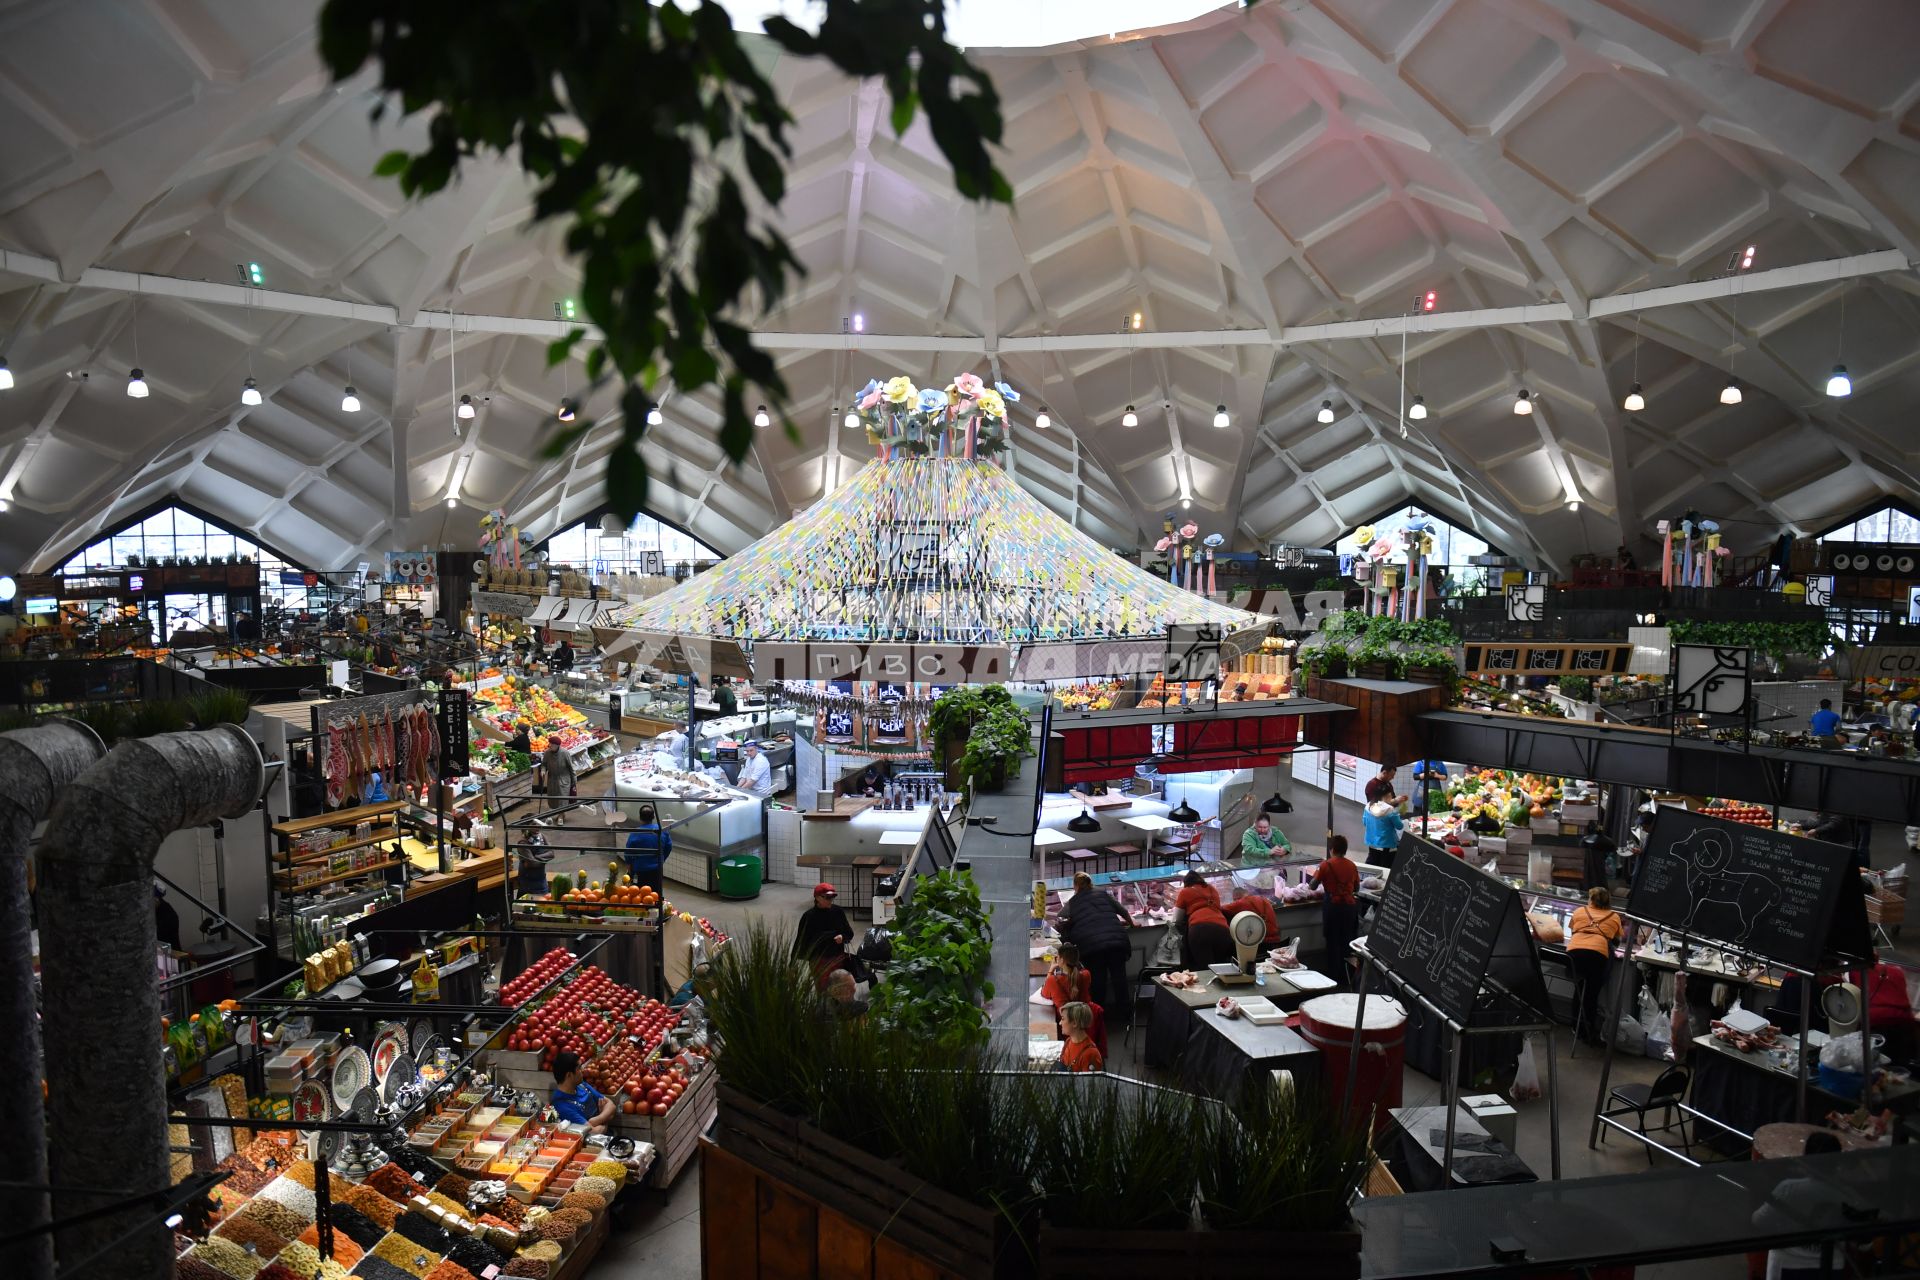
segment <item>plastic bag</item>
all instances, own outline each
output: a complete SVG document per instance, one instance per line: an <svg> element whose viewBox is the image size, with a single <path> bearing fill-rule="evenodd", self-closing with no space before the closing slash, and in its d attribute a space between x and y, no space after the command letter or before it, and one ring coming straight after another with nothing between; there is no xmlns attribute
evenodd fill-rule
<svg viewBox="0 0 1920 1280"><path fill-rule="evenodd" d="M1635 1054L1643 1054L1645 1050L1646 1036L1644 1028L1630 1016L1622 1016L1618 1022L1614 1038L1616 1046L1624 1053Z"/></svg>
<svg viewBox="0 0 1920 1280"><path fill-rule="evenodd" d="M1283 945L1272 948L1268 954L1269 961L1278 969L1292 969L1299 968L1298 952L1301 940L1298 936Z"/></svg>
<svg viewBox="0 0 1920 1280"><path fill-rule="evenodd" d="M1863 1074L1863 1056L1860 1036L1856 1033L1843 1036L1829 1038L1820 1050L1819 1065L1835 1070Z"/></svg>
<svg viewBox="0 0 1920 1280"><path fill-rule="evenodd" d="M1523 1042L1518 1058L1516 1074L1509 1093L1513 1102L1518 1102L1538 1099L1543 1093L1531 1037L1526 1037Z"/></svg>

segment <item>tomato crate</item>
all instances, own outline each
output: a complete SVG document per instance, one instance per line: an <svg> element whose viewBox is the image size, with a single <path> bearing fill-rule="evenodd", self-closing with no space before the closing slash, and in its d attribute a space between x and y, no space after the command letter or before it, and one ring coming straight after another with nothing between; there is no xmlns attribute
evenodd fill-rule
<svg viewBox="0 0 1920 1280"><path fill-rule="evenodd" d="M617 1114L614 1118L617 1131L623 1135L651 1143L656 1149L655 1163L649 1175L649 1184L660 1188L670 1185L697 1146L698 1139L706 1130L714 1117L717 1101L716 1074L710 1067L694 1079L680 1099L664 1117L645 1117Z"/></svg>

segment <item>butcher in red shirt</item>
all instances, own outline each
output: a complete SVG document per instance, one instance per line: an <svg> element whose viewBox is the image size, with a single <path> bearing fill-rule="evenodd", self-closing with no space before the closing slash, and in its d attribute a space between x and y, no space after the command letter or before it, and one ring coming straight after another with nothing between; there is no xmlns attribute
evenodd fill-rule
<svg viewBox="0 0 1920 1280"><path fill-rule="evenodd" d="M1359 934L1359 909L1357 895L1359 880L1357 868L1347 856L1348 842L1344 835L1335 834L1328 839L1328 857L1311 876L1311 881L1325 892L1322 909L1329 976L1343 981L1347 979L1351 943Z"/></svg>
<svg viewBox="0 0 1920 1280"><path fill-rule="evenodd" d="M1263 946L1269 948L1279 945L1280 940L1276 914L1272 900L1263 894L1256 892L1244 894L1223 906L1223 913L1230 923L1239 912L1252 912L1262 919L1266 931Z"/></svg>

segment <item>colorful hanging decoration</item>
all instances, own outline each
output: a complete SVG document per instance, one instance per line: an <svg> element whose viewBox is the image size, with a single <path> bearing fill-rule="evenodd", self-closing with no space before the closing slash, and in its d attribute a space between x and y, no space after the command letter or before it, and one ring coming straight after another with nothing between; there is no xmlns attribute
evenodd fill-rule
<svg viewBox="0 0 1920 1280"><path fill-rule="evenodd" d="M482 516L480 523L480 548L493 567L520 570L523 557L530 558L533 544L532 539L523 534L517 525L510 524L503 509L496 509Z"/></svg>
<svg viewBox="0 0 1920 1280"><path fill-rule="evenodd" d="M1213 603L1178 586L1183 574L1196 575L1195 526L1167 527L1188 553L1172 561L1166 581L1116 556L1046 508L989 458L1007 449L1006 407L1012 388L988 388L972 375L961 375L944 391L921 392L906 378L870 382L855 404L880 455L845 484L792 521L714 568L652 599L631 602L613 615L612 624L637 631L746 640L1020 644L1032 642L1164 637L1170 624L1215 624L1228 636L1265 629L1259 616Z"/></svg>

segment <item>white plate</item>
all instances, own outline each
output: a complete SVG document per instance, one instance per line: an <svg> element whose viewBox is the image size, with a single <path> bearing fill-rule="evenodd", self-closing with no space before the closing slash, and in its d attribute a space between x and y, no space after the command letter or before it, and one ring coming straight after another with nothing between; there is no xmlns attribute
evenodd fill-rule
<svg viewBox="0 0 1920 1280"><path fill-rule="evenodd" d="M1287 970L1279 974L1279 978L1301 991L1315 991L1331 989L1338 985L1334 979L1311 969Z"/></svg>

